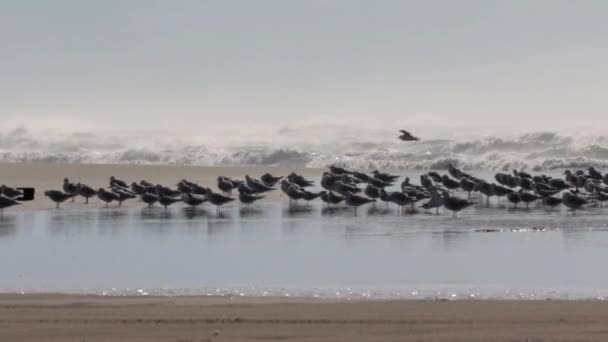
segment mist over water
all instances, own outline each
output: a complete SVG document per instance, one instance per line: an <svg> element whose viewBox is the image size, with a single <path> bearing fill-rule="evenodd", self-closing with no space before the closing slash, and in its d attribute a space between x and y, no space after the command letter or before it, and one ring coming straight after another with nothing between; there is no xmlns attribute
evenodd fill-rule
<svg viewBox="0 0 608 342"><path fill-rule="evenodd" d="M46 129L30 129L24 126L0 132L0 161L7 162L158 164L210 166L267 166L298 167L324 167L333 164L364 170L377 168L392 169L445 169L450 162L466 169L505 170L515 168L539 171L560 168L576 168L592 166L608 167L608 136L598 133L545 131L499 134L497 130L486 129L466 130L461 128L447 127L439 128L421 125L415 127L414 133L422 137L421 142L402 142L397 139L396 128L364 128L344 125L324 124L302 125L244 129L240 127L228 127L224 129L204 130L195 133L191 130L173 131L118 130L94 131L65 131Z"/></svg>

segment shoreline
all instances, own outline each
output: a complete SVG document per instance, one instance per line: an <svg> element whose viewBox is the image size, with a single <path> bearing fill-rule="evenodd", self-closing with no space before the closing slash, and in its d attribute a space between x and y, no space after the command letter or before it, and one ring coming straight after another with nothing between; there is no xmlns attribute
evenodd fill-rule
<svg viewBox="0 0 608 342"><path fill-rule="evenodd" d="M608 302L592 301L506 301L486 300L442 301L398 300L330 301L310 299L265 297L261 298L187 297L112 297L45 294L29 295L0 294L0 340L15 341L245 341L252 340L321 341L530 341L598 341L608 339Z"/></svg>

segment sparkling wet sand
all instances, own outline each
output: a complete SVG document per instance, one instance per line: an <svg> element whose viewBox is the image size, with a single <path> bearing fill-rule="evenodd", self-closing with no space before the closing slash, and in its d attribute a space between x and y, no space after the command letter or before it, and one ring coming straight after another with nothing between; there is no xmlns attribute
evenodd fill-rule
<svg viewBox="0 0 608 342"><path fill-rule="evenodd" d="M252 341L271 340L294 341L605 341L608 337L608 303L597 301L363 301L354 302L304 299L266 298L160 297L98 297L59 295L27 295L5 294L0 296L0 341L147 341Z"/></svg>

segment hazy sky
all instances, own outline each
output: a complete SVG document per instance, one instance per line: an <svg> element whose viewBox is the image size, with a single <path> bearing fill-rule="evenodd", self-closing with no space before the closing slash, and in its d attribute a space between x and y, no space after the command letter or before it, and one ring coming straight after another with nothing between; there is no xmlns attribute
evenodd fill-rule
<svg viewBox="0 0 608 342"><path fill-rule="evenodd" d="M192 1L108 0L54 1L0 0L0 117L5 125L58 126L88 129L92 127L134 129L202 129L218 125L247 126L254 122L278 127L327 120L336 123L352 121L355 125L374 126L415 123L502 125L541 131L544 121L550 127L571 125L596 127L608 124L608 1L566 1L552 0L498 1L244 0Z"/></svg>

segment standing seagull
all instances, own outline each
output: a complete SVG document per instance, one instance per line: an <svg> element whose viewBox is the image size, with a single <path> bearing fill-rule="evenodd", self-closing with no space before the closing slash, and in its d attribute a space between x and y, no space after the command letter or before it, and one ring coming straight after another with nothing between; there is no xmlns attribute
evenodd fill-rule
<svg viewBox="0 0 608 342"><path fill-rule="evenodd" d="M11 198L10 198L0 195L0 214L3 214L4 212L4 208L7 208L16 205L20 205L21 203Z"/></svg>
<svg viewBox="0 0 608 342"><path fill-rule="evenodd" d="M475 204L476 203L454 196L450 196L447 192L443 192L443 198L444 206L449 210L453 212L453 218L456 219L457 217L457 212L458 212L466 208Z"/></svg>
<svg viewBox="0 0 608 342"><path fill-rule="evenodd" d="M64 178L63 188L64 192L72 195L72 202L76 201L75 200L76 195L78 195L78 188L76 184L72 183L70 183L68 178Z"/></svg>
<svg viewBox="0 0 608 342"><path fill-rule="evenodd" d="M9 187L5 185L1 185L0 188L0 194L5 196L9 198L15 199L15 198L23 196L23 192L19 190Z"/></svg>
<svg viewBox="0 0 608 342"><path fill-rule="evenodd" d="M576 214L576 209L581 209L584 205L588 204L588 200L569 191L563 193L562 198L563 204L572 210L573 216L577 215Z"/></svg>
<svg viewBox="0 0 608 342"><path fill-rule="evenodd" d="M412 134L405 130L400 130L401 134L398 138L399 139L403 141L418 141L421 140L417 137L412 135Z"/></svg>
<svg viewBox="0 0 608 342"><path fill-rule="evenodd" d="M49 199L50 199L56 203L56 208L58 209L59 208L59 204L65 201L70 198L74 197L75 195L62 192L63 191L53 190L49 190L45 191L45 196L49 197Z"/></svg>
<svg viewBox="0 0 608 342"><path fill-rule="evenodd" d="M109 203L113 201L119 201L120 199L119 195L118 195L113 192L107 191L103 188L99 188L97 193L97 197L104 202L106 202L106 208L109 207Z"/></svg>
<svg viewBox="0 0 608 342"><path fill-rule="evenodd" d="M345 203L349 206L355 207L354 208L354 214L357 215L357 207L363 205L373 202L377 201L376 200L367 198L365 197L352 194L349 192L344 193Z"/></svg>
<svg viewBox="0 0 608 342"><path fill-rule="evenodd" d="M88 204L89 198L94 196L98 193L92 188L84 184L78 183L77 185L78 193L80 196L85 197L85 204Z"/></svg>
<svg viewBox="0 0 608 342"><path fill-rule="evenodd" d="M233 201L235 199L218 193L214 193L210 188L207 188L207 192L206 197L209 202L216 206L216 210L219 215L220 210L220 206Z"/></svg>

